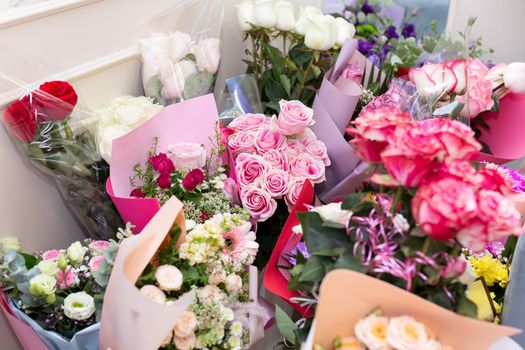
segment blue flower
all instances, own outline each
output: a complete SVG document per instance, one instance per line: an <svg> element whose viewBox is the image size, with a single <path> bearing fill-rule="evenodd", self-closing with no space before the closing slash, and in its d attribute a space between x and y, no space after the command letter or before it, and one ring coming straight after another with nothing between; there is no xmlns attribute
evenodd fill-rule
<svg viewBox="0 0 525 350"><path fill-rule="evenodd" d="M399 37L399 35L397 33L397 28L393 25L391 25L385 29L384 34L388 39L398 39Z"/></svg>
<svg viewBox="0 0 525 350"><path fill-rule="evenodd" d="M367 55L372 53L375 51L373 51L375 44L374 42L362 40L363 39L359 39L358 42L358 49L363 55Z"/></svg>
<svg viewBox="0 0 525 350"><path fill-rule="evenodd" d="M414 24L409 23L405 23L403 27L402 33L403 37L407 38L412 37L416 37L416 32Z"/></svg>
<svg viewBox="0 0 525 350"><path fill-rule="evenodd" d="M367 15L375 12L375 11L374 7L367 2L365 2L362 7L361 10L363 13L367 14Z"/></svg>

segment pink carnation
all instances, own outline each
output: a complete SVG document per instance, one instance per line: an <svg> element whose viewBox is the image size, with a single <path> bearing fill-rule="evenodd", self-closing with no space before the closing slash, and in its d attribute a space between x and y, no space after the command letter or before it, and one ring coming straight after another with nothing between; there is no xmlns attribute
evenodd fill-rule
<svg viewBox="0 0 525 350"><path fill-rule="evenodd" d="M96 241L92 241L89 245L89 248L95 253L100 254L104 252L108 247L109 246L109 242L108 241L98 240L94 240Z"/></svg>
<svg viewBox="0 0 525 350"><path fill-rule="evenodd" d="M256 131L262 126L271 122L264 114L246 114L241 116L234 119L228 126L228 127L237 131Z"/></svg>
<svg viewBox="0 0 525 350"><path fill-rule="evenodd" d="M94 256L89 262L89 267L92 273L93 272L97 272L100 270L100 266L101 264L104 260L104 256L102 255L96 255L98 256Z"/></svg>
<svg viewBox="0 0 525 350"><path fill-rule="evenodd" d="M274 214L277 208L277 202L273 199L269 193L262 189L255 186L247 186L242 188L240 196L244 208L249 212L250 216L260 222L266 221L269 218Z"/></svg>
<svg viewBox="0 0 525 350"><path fill-rule="evenodd" d="M57 260L59 255L64 252L64 250L54 249L50 250L49 250L42 253L42 259L46 261L52 261Z"/></svg>
<svg viewBox="0 0 525 350"><path fill-rule="evenodd" d="M57 270L57 284L61 289L65 289L72 286L76 285L79 281L77 274L72 268L67 268L65 271L61 270Z"/></svg>
<svg viewBox="0 0 525 350"><path fill-rule="evenodd" d="M235 165L235 171L237 176L238 184L242 187L252 184L256 182L256 180L261 179L264 174L270 170L270 166L261 156L244 153L242 153L236 158Z"/></svg>
<svg viewBox="0 0 525 350"><path fill-rule="evenodd" d="M276 130L273 130L268 127L262 127L257 133L255 139L255 146L259 154L263 154L273 149L281 151L285 149L287 144L286 141L286 137L280 132Z"/></svg>

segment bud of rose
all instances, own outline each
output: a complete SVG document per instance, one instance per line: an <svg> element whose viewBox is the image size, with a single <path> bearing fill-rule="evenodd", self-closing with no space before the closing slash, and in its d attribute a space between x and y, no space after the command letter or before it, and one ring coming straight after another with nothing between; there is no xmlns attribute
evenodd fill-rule
<svg viewBox="0 0 525 350"><path fill-rule="evenodd" d="M254 10L253 14L254 18L254 24L259 26L265 28L271 29L275 27L277 22L277 15L276 8L274 0L255 0L254 5Z"/></svg>
<svg viewBox="0 0 525 350"><path fill-rule="evenodd" d="M187 337L194 333L197 327L197 320L196 316L193 312L189 311L185 311L182 315L178 320L174 328L174 332L176 337Z"/></svg>
<svg viewBox="0 0 525 350"><path fill-rule="evenodd" d="M311 21L305 33L305 45L309 48L316 50L324 51L328 50L332 48L336 42L338 33L337 30L337 25L333 16L328 15L316 16L315 19Z"/></svg>
<svg viewBox="0 0 525 350"><path fill-rule="evenodd" d="M171 176L168 174L161 174L157 179L156 181L160 188L165 189L170 188L171 186Z"/></svg>
<svg viewBox="0 0 525 350"><path fill-rule="evenodd" d="M82 261L86 252L86 248L82 246L82 244L78 241L70 245L67 250L67 255L70 260L72 264L80 264Z"/></svg>
<svg viewBox="0 0 525 350"><path fill-rule="evenodd" d="M163 265L158 267L155 273L155 277L161 289L167 291L175 291L180 289L182 285L183 281L183 276L180 270L176 267L172 265Z"/></svg>
<svg viewBox="0 0 525 350"><path fill-rule="evenodd" d="M162 290L157 287L153 285L144 285L139 291L139 292L147 297L151 300L164 304L166 301L166 296Z"/></svg>
<svg viewBox="0 0 525 350"><path fill-rule="evenodd" d="M44 259L44 261L40 261L37 265L38 269L42 272L40 273L51 276L55 276L57 272L58 268L58 264L56 262L49 260L45 261Z"/></svg>
<svg viewBox="0 0 525 350"><path fill-rule="evenodd" d="M58 268L61 270L65 270L67 267L67 261L65 255L62 253L60 253L57 258Z"/></svg>
<svg viewBox="0 0 525 350"><path fill-rule="evenodd" d="M275 5L277 14L277 20L276 29L283 31L290 31L294 29L295 25L295 7L291 2L287 1L276 1Z"/></svg>
<svg viewBox="0 0 525 350"><path fill-rule="evenodd" d="M231 274L226 277L226 278L225 282L226 288L228 292L233 293L238 292L242 287L242 280L240 276L236 274Z"/></svg>
<svg viewBox="0 0 525 350"><path fill-rule="evenodd" d="M204 179L204 172L200 169L196 168L198 169L194 169L188 173L184 179L183 178L182 184L187 191L192 191L199 185L203 183Z"/></svg>
<svg viewBox="0 0 525 350"><path fill-rule="evenodd" d="M146 195L140 188L136 188L132 190L130 194L130 197L139 198L145 198L146 196Z"/></svg>
<svg viewBox="0 0 525 350"><path fill-rule="evenodd" d="M242 32L248 31L252 28L253 20L253 15L254 5L252 0L246 0L236 4L239 26Z"/></svg>

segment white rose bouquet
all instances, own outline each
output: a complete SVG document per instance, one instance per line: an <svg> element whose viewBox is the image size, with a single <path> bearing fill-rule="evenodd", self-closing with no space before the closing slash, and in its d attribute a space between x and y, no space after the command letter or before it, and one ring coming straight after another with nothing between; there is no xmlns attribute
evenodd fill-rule
<svg viewBox="0 0 525 350"><path fill-rule="evenodd" d="M201 38L194 42L190 35L183 32L177 31L173 33L154 33L148 38L140 40L142 59L142 77L143 85L146 96L151 97L157 103L164 105L174 103L213 92L216 75L219 67L220 57L220 40L215 38Z"/></svg>
<svg viewBox="0 0 525 350"><path fill-rule="evenodd" d="M89 240L75 242L66 249L55 249L39 252L32 255L20 252L20 245L15 237L0 238L0 287L5 294L7 303L2 305L5 313L16 317L18 322L8 317L9 322L18 330L21 324L29 325L46 346L51 349L65 349L72 342L87 345L80 348L91 348L91 343L98 345L98 327L103 297L111 269L114 256L119 248L116 241ZM126 235L130 234L129 230L121 230L121 234ZM75 337L81 331L83 336ZM20 339L22 343L28 339Z"/></svg>

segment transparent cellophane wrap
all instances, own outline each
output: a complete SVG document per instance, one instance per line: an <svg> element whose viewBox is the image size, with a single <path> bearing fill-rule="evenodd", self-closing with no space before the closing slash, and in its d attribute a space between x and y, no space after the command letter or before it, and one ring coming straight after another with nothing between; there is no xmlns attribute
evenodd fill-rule
<svg viewBox="0 0 525 350"><path fill-rule="evenodd" d="M135 285L146 267L156 256L157 251L162 247L170 243L170 232L173 226L177 226L182 230L177 242L177 247L185 241L186 233L183 203L175 197L171 197L151 220L140 234L126 239L121 244L112 271L105 295L102 314L100 336L100 348L116 350L132 349L151 350L158 349L166 337L173 329L179 318L183 313L195 300L195 290L189 291L169 305L156 302L143 295ZM234 314L243 313L243 318L247 321L250 332L250 343L246 348L254 344L264 336L264 326L267 320L261 314L254 311L260 309L257 305L257 268L249 266L249 298L253 306L234 310Z"/></svg>
<svg viewBox="0 0 525 350"><path fill-rule="evenodd" d="M223 1L209 0L183 0L178 2L174 6L148 19L131 29L132 38L139 42L142 61L142 79L145 95L152 98L154 102L166 105L186 100L213 92L220 62L220 36L223 14Z"/></svg>
<svg viewBox="0 0 525 350"><path fill-rule="evenodd" d="M23 157L27 157L34 166L53 179L67 207L87 237L95 239L108 239L114 236L122 222L105 190L105 182L109 174L109 165L99 156L90 128L95 128L98 122L79 100L74 106L40 90L40 84L27 84L6 74L0 73L0 84L3 91L15 91L20 98L7 104L2 120L5 127Z"/></svg>

